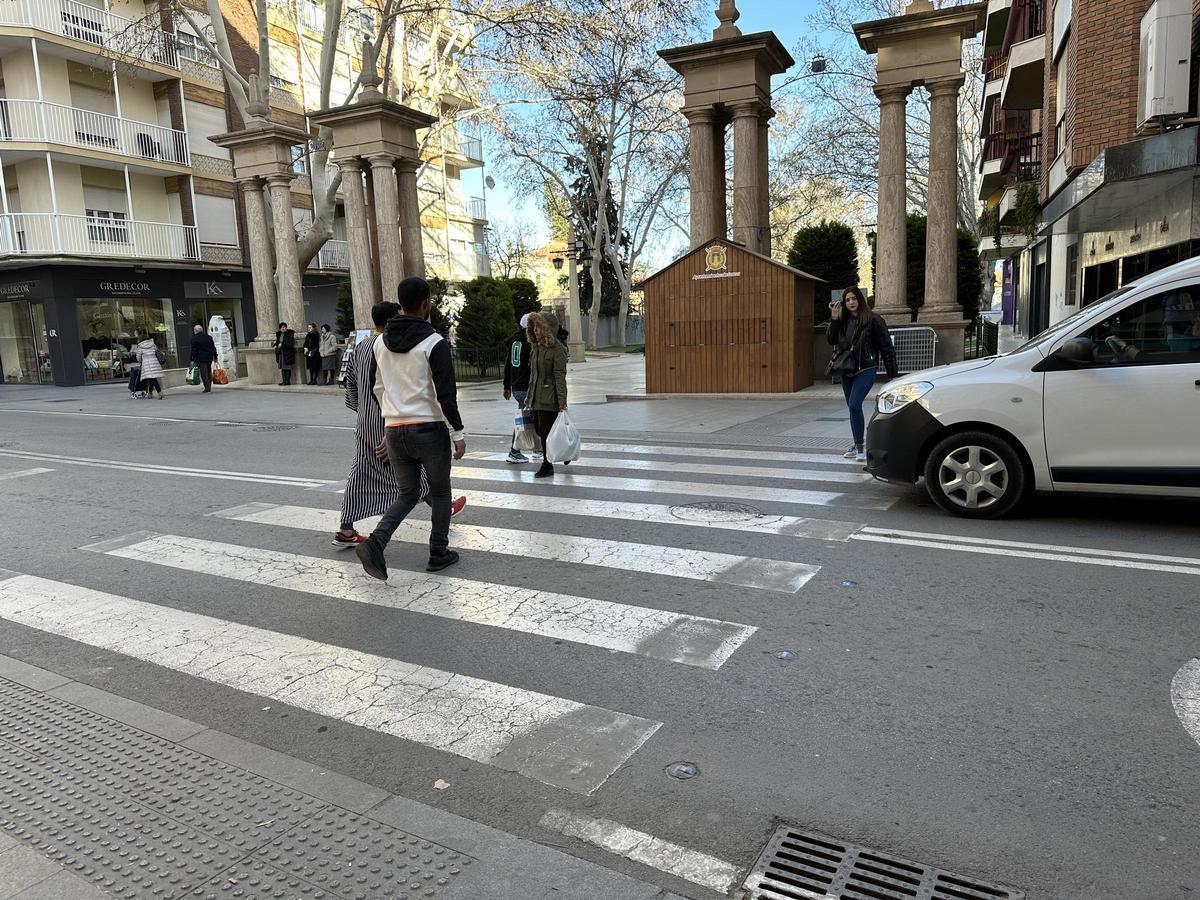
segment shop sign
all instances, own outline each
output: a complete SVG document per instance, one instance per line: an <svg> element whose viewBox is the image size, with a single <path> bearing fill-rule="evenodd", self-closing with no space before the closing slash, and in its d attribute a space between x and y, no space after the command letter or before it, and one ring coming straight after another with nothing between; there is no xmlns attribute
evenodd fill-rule
<svg viewBox="0 0 1200 900"><path fill-rule="evenodd" d="M164 292L156 291L150 280L134 278L81 282L76 283L76 298L145 298L159 296Z"/></svg>
<svg viewBox="0 0 1200 900"><path fill-rule="evenodd" d="M0 285L0 302L16 300L43 299L45 295L45 281L35 279L12 282Z"/></svg>
<svg viewBox="0 0 1200 900"><path fill-rule="evenodd" d="M184 286L184 296L188 299L239 299L243 297L242 283L238 281L185 281Z"/></svg>
<svg viewBox="0 0 1200 900"><path fill-rule="evenodd" d="M712 244L704 250L705 273L695 274L691 277L693 281L741 277L741 271L728 272L728 250L723 244Z"/></svg>

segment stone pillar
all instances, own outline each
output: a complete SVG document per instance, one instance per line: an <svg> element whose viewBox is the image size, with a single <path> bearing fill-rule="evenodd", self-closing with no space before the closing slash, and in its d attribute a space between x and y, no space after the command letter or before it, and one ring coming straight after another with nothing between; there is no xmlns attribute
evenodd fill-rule
<svg viewBox="0 0 1200 900"><path fill-rule="evenodd" d="M764 106L760 112L759 125L759 163L758 174L759 190L760 252L768 256L772 254L772 240L770 210L770 189L769 174L770 170L769 153L769 122L775 113L772 108Z"/></svg>
<svg viewBox="0 0 1200 900"><path fill-rule="evenodd" d="M692 248L700 246L718 236L724 237L724 226L718 227L715 214L714 192L717 182L715 159L714 112L709 108L685 111L689 126L690 231ZM724 193L722 173L722 198Z"/></svg>
<svg viewBox="0 0 1200 900"><path fill-rule="evenodd" d="M876 310L889 319L889 324L907 323L906 268L906 101L911 88L908 84L894 87L876 86L875 91L880 100L876 277Z"/></svg>
<svg viewBox="0 0 1200 900"><path fill-rule="evenodd" d="M276 384L278 370L272 345L279 318L273 274L273 264L266 211L264 204L262 183L256 178L239 179L245 204L247 232L245 237L250 256L257 336L243 353L247 366L247 376L250 384Z"/></svg>
<svg viewBox="0 0 1200 900"><path fill-rule="evenodd" d="M582 335L582 317L580 304L579 285L576 252L574 247L578 245L578 241L573 239L568 258L569 264L569 300L568 313L570 324L568 339L569 362L586 362L585 345Z"/></svg>
<svg viewBox="0 0 1200 900"><path fill-rule="evenodd" d="M716 117L712 123L713 153L712 224L715 232L712 236L724 238L728 236L728 201L726 171L727 163L726 130L728 123L724 118Z"/></svg>
<svg viewBox="0 0 1200 900"><path fill-rule="evenodd" d="M292 211L291 188L292 174L269 175L267 181L274 224L277 298L280 321L285 322L299 334L303 334L305 322L302 281L298 265L298 251ZM293 378L294 383L303 383L304 359L298 346Z"/></svg>
<svg viewBox="0 0 1200 900"><path fill-rule="evenodd" d="M342 176L342 188L345 200L345 215L347 232L348 254L355 326L360 329L372 327L371 308L379 300L372 272L371 253L361 167L358 158L337 160Z"/></svg>
<svg viewBox="0 0 1200 900"><path fill-rule="evenodd" d="M965 79L962 75L926 83L931 96L930 160L927 197L927 230L925 303L919 314L918 323L934 327L938 332L937 362L951 362L963 359L967 323L957 299L958 148L958 93Z"/></svg>
<svg viewBox="0 0 1200 900"><path fill-rule="evenodd" d="M426 272L423 250L423 236L421 224L421 213L417 177L420 160L401 156L395 163L398 181L399 195L399 218L401 229L401 241L403 260L403 272L405 277L425 277ZM451 248L447 247L448 255Z"/></svg>
<svg viewBox="0 0 1200 900"><path fill-rule="evenodd" d="M734 140L733 239L755 252L761 252L760 191L758 174L761 161L759 147L759 116L761 105L757 100L732 103Z"/></svg>
<svg viewBox="0 0 1200 900"><path fill-rule="evenodd" d="M368 158L373 171L372 178L375 218L379 251L380 293L382 297L394 298L403 271L399 225L399 208L396 177L394 169L395 158L388 154L377 154Z"/></svg>

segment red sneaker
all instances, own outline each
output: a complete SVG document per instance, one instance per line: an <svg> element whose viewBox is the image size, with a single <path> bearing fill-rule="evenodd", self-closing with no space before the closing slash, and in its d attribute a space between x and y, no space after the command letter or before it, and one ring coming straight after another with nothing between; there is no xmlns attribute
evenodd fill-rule
<svg viewBox="0 0 1200 900"><path fill-rule="evenodd" d="M455 517L464 509L468 499L464 496L461 496L453 501L451 505L451 518Z"/></svg>
<svg viewBox="0 0 1200 900"><path fill-rule="evenodd" d="M355 532L350 537L339 531L335 535L331 542L334 547L338 549L345 549L351 547L355 547L366 542L368 538Z"/></svg>

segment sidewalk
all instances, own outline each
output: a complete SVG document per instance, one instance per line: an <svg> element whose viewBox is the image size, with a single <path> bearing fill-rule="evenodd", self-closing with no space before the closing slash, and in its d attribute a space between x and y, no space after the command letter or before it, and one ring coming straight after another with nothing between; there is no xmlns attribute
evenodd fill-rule
<svg viewBox="0 0 1200 900"><path fill-rule="evenodd" d="M392 900L682 900L658 887L549 848L399 796L193 722L0 655L0 731L6 763L0 778L0 898L31 900L96 900L115 895L127 898L227 897Z"/></svg>

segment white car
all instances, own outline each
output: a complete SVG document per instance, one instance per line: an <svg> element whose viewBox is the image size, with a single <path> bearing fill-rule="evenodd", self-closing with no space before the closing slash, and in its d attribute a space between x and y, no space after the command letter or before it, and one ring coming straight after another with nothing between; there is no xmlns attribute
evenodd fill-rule
<svg viewBox="0 0 1200 900"><path fill-rule="evenodd" d="M881 389L866 438L868 471L887 481L915 482L923 476L930 496L944 510L963 517L994 518L1010 512L1029 492L1091 492L1200 497L1200 258L1193 258L1146 276L1086 307L1008 354L943 366L891 381Z"/></svg>

